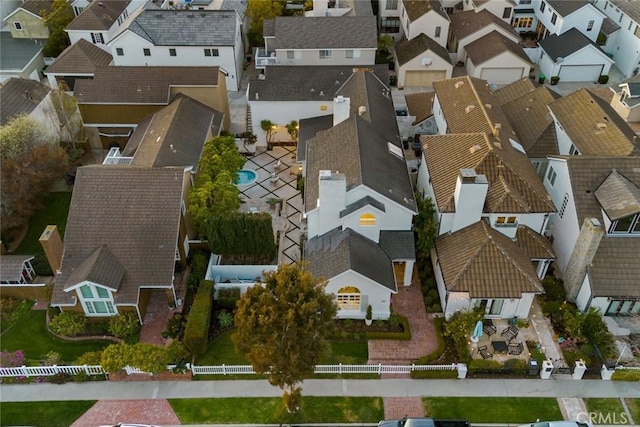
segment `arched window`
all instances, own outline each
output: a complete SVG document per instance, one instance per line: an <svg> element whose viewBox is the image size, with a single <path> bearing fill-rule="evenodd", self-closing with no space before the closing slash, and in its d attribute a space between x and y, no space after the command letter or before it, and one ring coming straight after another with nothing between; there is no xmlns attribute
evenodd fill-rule
<svg viewBox="0 0 640 427"><path fill-rule="evenodd" d="M375 216L374 215L369 213L366 213L361 215L359 220L360 226L375 226L376 220Z"/></svg>
<svg viewBox="0 0 640 427"><path fill-rule="evenodd" d="M359 310L361 297L360 291L357 287L351 286L345 286L338 291L337 296L337 302L339 310Z"/></svg>

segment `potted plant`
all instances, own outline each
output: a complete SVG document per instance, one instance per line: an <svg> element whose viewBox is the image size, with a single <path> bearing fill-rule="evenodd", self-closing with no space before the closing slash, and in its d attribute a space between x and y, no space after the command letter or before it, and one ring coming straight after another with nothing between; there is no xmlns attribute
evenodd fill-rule
<svg viewBox="0 0 640 427"><path fill-rule="evenodd" d="M372 306L369 304L367 307L365 322L366 325L369 326L372 324Z"/></svg>

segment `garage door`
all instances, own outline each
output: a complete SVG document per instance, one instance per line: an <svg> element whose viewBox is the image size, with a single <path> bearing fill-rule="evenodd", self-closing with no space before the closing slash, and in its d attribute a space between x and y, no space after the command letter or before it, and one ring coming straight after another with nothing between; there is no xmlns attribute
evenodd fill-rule
<svg viewBox="0 0 640 427"><path fill-rule="evenodd" d="M564 65L560 67L559 77L561 82L584 82L586 81L593 82L597 81L603 69L604 65Z"/></svg>
<svg viewBox="0 0 640 427"><path fill-rule="evenodd" d="M446 72L443 70L407 70L405 76L405 87L431 87L434 81L441 80L446 78Z"/></svg>
<svg viewBox="0 0 640 427"><path fill-rule="evenodd" d="M489 81L487 82L502 84L511 83L518 80L524 76L524 68L483 68L481 72L480 78Z"/></svg>

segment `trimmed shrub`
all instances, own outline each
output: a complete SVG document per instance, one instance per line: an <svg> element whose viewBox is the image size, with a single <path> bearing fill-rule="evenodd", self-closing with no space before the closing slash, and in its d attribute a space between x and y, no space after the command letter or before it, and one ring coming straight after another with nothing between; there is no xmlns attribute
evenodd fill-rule
<svg viewBox="0 0 640 427"><path fill-rule="evenodd" d="M138 317L132 312L125 312L109 318L109 332L116 337L126 339L137 335L140 330L140 325Z"/></svg>
<svg viewBox="0 0 640 427"><path fill-rule="evenodd" d="M200 283L205 277L208 266L208 259L207 254L203 251L199 250L195 250L191 252L190 264L191 266L191 271L187 281L187 286L189 290L195 291Z"/></svg>
<svg viewBox="0 0 640 427"><path fill-rule="evenodd" d="M392 324L401 325L403 329L403 332L366 332L366 339L388 339L407 340L411 340L411 333L408 320L406 317L393 313L389 319L389 323Z"/></svg>
<svg viewBox="0 0 640 427"><path fill-rule="evenodd" d="M84 315L80 313L68 312L62 312L56 316L50 321L49 326L52 331L60 335L75 337L85 330L86 323L86 319Z"/></svg>
<svg viewBox="0 0 640 427"><path fill-rule="evenodd" d="M207 346L207 340L210 323L213 289L214 285L212 281L202 280L200 284L188 317L184 335L184 343L191 352L195 355L200 355L206 352Z"/></svg>
<svg viewBox="0 0 640 427"><path fill-rule="evenodd" d="M469 373L485 373L493 371L501 371L502 367L501 363L496 360L484 359L472 359L468 364L468 369Z"/></svg>
<svg viewBox="0 0 640 427"><path fill-rule="evenodd" d="M227 288L223 289L219 289L218 292L217 303L220 309L225 310L232 312L236 309L236 302L240 299L241 293L240 288Z"/></svg>
<svg viewBox="0 0 640 427"><path fill-rule="evenodd" d="M75 362L76 365L97 365L101 364L102 351L94 351L90 352L87 352L78 357Z"/></svg>

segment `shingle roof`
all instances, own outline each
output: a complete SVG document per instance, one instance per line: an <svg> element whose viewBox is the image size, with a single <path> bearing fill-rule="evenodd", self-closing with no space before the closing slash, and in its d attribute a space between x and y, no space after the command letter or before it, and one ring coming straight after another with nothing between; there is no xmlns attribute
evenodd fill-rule
<svg viewBox="0 0 640 427"><path fill-rule="evenodd" d="M101 0L99 1L92 1L64 30L106 30L110 29L127 7L132 0Z"/></svg>
<svg viewBox="0 0 640 427"><path fill-rule="evenodd" d="M520 298L523 293L543 293L543 288L538 279L532 263L528 256L511 240L499 232L495 230L484 221L479 221L456 232L438 236L435 240L435 247L445 284L446 289L450 292L468 292L470 298Z"/></svg>
<svg viewBox="0 0 640 427"><path fill-rule="evenodd" d="M53 0L25 0L19 7L32 13L35 15L42 17L43 15L43 11L49 11L53 3Z"/></svg>
<svg viewBox="0 0 640 427"><path fill-rule="evenodd" d="M32 255L0 255L0 282L11 281L18 281L22 278L22 274L25 262L32 260L35 257Z"/></svg>
<svg viewBox="0 0 640 427"><path fill-rule="evenodd" d="M561 96L544 86L539 86L538 88L515 99L503 105L503 109L529 158L544 158L548 155L559 155L555 125L547 106Z"/></svg>
<svg viewBox="0 0 640 427"><path fill-rule="evenodd" d="M582 155L619 156L631 155L637 151L637 138L634 132L629 126L615 111L612 107L601 99L584 88L572 93L550 103L549 107L573 143Z"/></svg>
<svg viewBox="0 0 640 427"><path fill-rule="evenodd" d="M112 62L113 58L111 54L84 39L80 39L79 41L65 49L45 71L45 74L63 74L67 75L80 74L93 74L97 66L107 66Z"/></svg>
<svg viewBox="0 0 640 427"><path fill-rule="evenodd" d="M404 65L411 60L429 50L430 50L448 63L453 64L447 50L435 41L423 33L422 33L410 40L403 40L395 44L395 53L400 65Z"/></svg>
<svg viewBox="0 0 640 427"><path fill-rule="evenodd" d="M558 58L565 58L586 47L591 46L598 51L602 53L603 56L606 56L597 45L585 36L576 28L572 28L561 35L552 34L539 41L538 44L549 57L555 62L556 62Z"/></svg>
<svg viewBox="0 0 640 427"><path fill-rule="evenodd" d="M640 22L640 5L637 1L621 0L609 0L611 4L612 4L616 7L620 8L623 12L629 16L636 22Z"/></svg>
<svg viewBox="0 0 640 427"><path fill-rule="evenodd" d="M614 20L608 17L606 17L603 21L602 25L601 26L601 32L606 35L609 35L613 33L621 28Z"/></svg>
<svg viewBox="0 0 640 427"><path fill-rule="evenodd" d="M41 54L45 40L43 39L28 39L12 38L11 33L7 31L0 31L0 46L3 46L0 50L0 70L5 71L22 71L36 56Z"/></svg>
<svg viewBox="0 0 640 427"><path fill-rule="evenodd" d="M14 77L4 82L0 89L0 126L4 126L14 117L23 114L29 115L48 95L52 91L49 87L34 80L17 78Z"/></svg>
<svg viewBox="0 0 640 427"><path fill-rule="evenodd" d="M354 67L350 66L266 66L264 80L256 79L250 81L248 96L250 101L308 101L325 100L332 103L338 91L351 76L354 72ZM382 82L388 82L388 66L384 64L357 68L363 70L371 70ZM299 78L304 75L304 79Z"/></svg>
<svg viewBox="0 0 640 427"><path fill-rule="evenodd" d="M105 246L122 266L124 270L115 299L116 304L137 304L140 285L168 287L172 285L179 226L184 172L182 168L142 168L129 165L123 166L110 166L94 165L82 167L78 169L66 227L61 273L56 278L51 304L73 304L73 296L62 289L73 285L67 281L78 268L101 247Z"/></svg>
<svg viewBox="0 0 640 427"><path fill-rule="evenodd" d="M472 10L451 14L450 18L451 22L451 29L459 41L460 40L492 24L494 24L500 27L507 32L513 34L519 39L521 38L516 31L508 24L485 9L480 11Z"/></svg>
<svg viewBox="0 0 640 427"><path fill-rule="evenodd" d="M274 37L275 35L275 19L265 19L263 22L263 36L266 37Z"/></svg>
<svg viewBox="0 0 640 427"><path fill-rule="evenodd" d="M518 151L487 137L485 133L466 133L468 134L423 135L421 140L428 170L436 198L435 202L440 212L455 212L454 197L457 178L461 168L473 168L477 174L485 175L489 184L485 212L503 213L508 212L516 213L555 212L555 208L551 199L528 159Z"/></svg>
<svg viewBox="0 0 640 427"><path fill-rule="evenodd" d="M385 212L385 207L383 203L370 196L366 196L348 205L345 209L340 212L340 219L354 212L363 207L368 206L372 206L381 211L381 212Z"/></svg>
<svg viewBox="0 0 640 427"><path fill-rule="evenodd" d="M595 296L603 296L640 297L640 288L637 281L640 276L640 237L610 237L605 235L600 244L591 266L588 268L592 290ZM582 156L565 156L559 157L567 162L571 182L573 199L575 203L578 222L580 225L587 218L602 218L601 206L594 194L597 189L611 173L613 169L637 186L640 186L640 157L594 157Z"/></svg>
<svg viewBox="0 0 640 427"><path fill-rule="evenodd" d="M477 66L505 52L510 52L530 65L531 61L520 45L496 31L493 31L466 45L465 49L469 58Z"/></svg>
<svg viewBox="0 0 640 427"><path fill-rule="evenodd" d="M600 185L594 193L594 195L611 221L616 220L635 214L640 213L640 187L632 182L614 168L606 179Z"/></svg>
<svg viewBox="0 0 640 427"><path fill-rule="evenodd" d="M372 72L361 71L354 73L338 94L350 98L351 114L350 118L325 131L318 133L316 137L307 142L305 194L306 206L310 208L315 205L319 190L319 170L341 171L346 177L347 191L359 185L364 185L381 195L386 197L411 211L416 211L416 205L405 161L390 153L388 147L388 143L401 147L394 108L387 89ZM358 111L361 106L365 106L366 112L359 116Z"/></svg>
<svg viewBox="0 0 640 427"><path fill-rule="evenodd" d="M569 1L563 0L547 0L548 3L560 16L565 17L586 6L590 4L585 0L573 0Z"/></svg>
<svg viewBox="0 0 640 427"><path fill-rule="evenodd" d="M380 235L379 244L392 260L415 260L415 244L413 231L387 230L381 230Z"/></svg>
<svg viewBox="0 0 640 427"><path fill-rule="evenodd" d="M307 141L315 137L318 132L326 130L333 126L333 115L322 116L309 118L299 120L299 127L298 140L296 150L296 157L298 161L306 161L306 147Z"/></svg>
<svg viewBox="0 0 640 427"><path fill-rule="evenodd" d="M328 19L324 17L275 17L275 49L362 49L366 48L377 49L377 28L375 16L344 16L342 17L332 17Z"/></svg>
<svg viewBox="0 0 640 427"><path fill-rule="evenodd" d="M407 106L408 114L411 116L415 116L415 121L411 124L414 126L433 116L432 106L435 95L435 92L424 92L405 95L405 101Z"/></svg>
<svg viewBox="0 0 640 427"><path fill-rule="evenodd" d="M74 93L80 103L130 103L153 104L165 104L169 103L170 88L174 86L217 86L218 82L219 67L123 67L98 66L95 71L93 79L84 79L76 81Z"/></svg>
<svg viewBox="0 0 640 427"><path fill-rule="evenodd" d="M310 263L309 269L314 276L329 279L350 270L354 271L387 288L393 292L397 292L393 271L392 261L380 246L373 241L348 228L343 230L337 228L322 235L308 240L305 246L305 257Z"/></svg>
<svg viewBox="0 0 640 427"><path fill-rule="evenodd" d="M185 95L180 95L168 105L153 115L148 122L142 129L138 128L134 131L126 148L123 153L124 157L129 155L129 145L135 145L137 149L133 155L132 165L151 167L180 166L191 166L196 169L206 141L214 121L214 116L223 114Z"/></svg>
<svg viewBox="0 0 640 427"><path fill-rule="evenodd" d="M409 20L413 22L429 12L433 11L448 19L446 12L443 7L439 0L402 0L403 5L406 11Z"/></svg>
<svg viewBox="0 0 640 427"><path fill-rule="evenodd" d="M114 291L118 291L125 273L125 269L123 266L113 254L106 245L102 245L77 266L69 276L64 288L66 291L84 281L90 281L94 283L102 285Z"/></svg>
<svg viewBox="0 0 640 427"><path fill-rule="evenodd" d="M551 242L545 237L525 225L519 225L516 232L515 242L531 260L537 260L546 259L551 260L556 258Z"/></svg>
<svg viewBox="0 0 640 427"><path fill-rule="evenodd" d="M139 13L128 26L129 30L156 46L235 46L237 27L237 15L235 11L217 10L146 10Z"/></svg>

